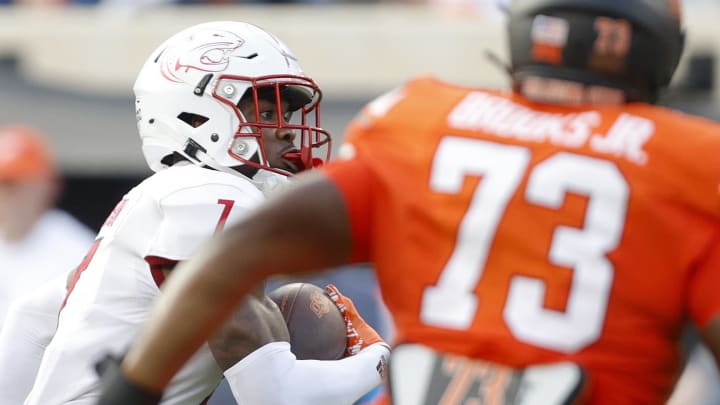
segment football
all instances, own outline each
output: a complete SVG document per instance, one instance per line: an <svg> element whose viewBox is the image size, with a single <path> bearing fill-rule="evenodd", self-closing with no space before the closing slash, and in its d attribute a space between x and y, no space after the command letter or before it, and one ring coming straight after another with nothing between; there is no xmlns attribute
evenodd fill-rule
<svg viewBox="0 0 720 405"><path fill-rule="evenodd" d="M289 330L291 349L298 359L335 360L342 358L346 349L346 326L342 314L322 288L309 283L292 283L280 287L267 294L277 305L282 313Z"/></svg>

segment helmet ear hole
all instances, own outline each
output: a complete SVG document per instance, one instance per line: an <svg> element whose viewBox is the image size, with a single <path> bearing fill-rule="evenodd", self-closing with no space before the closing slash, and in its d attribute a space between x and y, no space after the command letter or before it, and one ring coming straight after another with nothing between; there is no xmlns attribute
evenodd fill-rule
<svg viewBox="0 0 720 405"><path fill-rule="evenodd" d="M237 155L242 156L248 152L251 149L250 146L246 140L238 138L236 138L232 143L231 147L231 151Z"/></svg>
<svg viewBox="0 0 720 405"><path fill-rule="evenodd" d="M177 118L182 121L194 128L198 128L199 127L209 120L209 118L198 114L191 113L185 112L181 112Z"/></svg>

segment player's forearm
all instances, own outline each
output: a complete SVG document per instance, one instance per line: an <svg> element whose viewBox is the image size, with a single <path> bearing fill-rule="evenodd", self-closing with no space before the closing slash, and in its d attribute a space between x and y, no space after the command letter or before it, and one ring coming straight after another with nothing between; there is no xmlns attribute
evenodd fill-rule
<svg viewBox="0 0 720 405"><path fill-rule="evenodd" d="M226 242L205 245L205 250L191 261L179 265L163 287L163 292L158 298L140 334L127 354L123 363L125 374L133 381L156 392L160 392L189 358L222 322L240 300L241 296L248 292L252 287L250 280L233 274L235 269L232 260L225 260L231 248ZM245 286L237 284L238 279L243 281Z"/></svg>
<svg viewBox="0 0 720 405"><path fill-rule="evenodd" d="M45 350L50 341L57 327L58 319L58 312L66 293L64 277L56 277L15 301L9 308L0 335L0 405L10 405L21 404L31 390Z"/></svg>
<svg viewBox="0 0 720 405"><path fill-rule="evenodd" d="M49 335L46 340L43 336L38 336L36 331L50 325L50 336L57 324L57 315L53 316L34 312L24 312L20 309L16 308L10 311L0 335L0 394L0 405L12 405L21 404L32 388L45 349L50 339Z"/></svg>
<svg viewBox="0 0 720 405"><path fill-rule="evenodd" d="M718 367L720 367L720 314L712 321L709 324L701 333L704 341L709 349L714 356Z"/></svg>
<svg viewBox="0 0 720 405"><path fill-rule="evenodd" d="M388 347L384 344L375 344L364 349L357 355L334 361L299 360L296 364L288 383L285 389L294 393L292 398L299 398L292 404L299 405L326 404L353 404L364 395L382 383L389 351Z"/></svg>
<svg viewBox="0 0 720 405"><path fill-rule="evenodd" d="M272 343L261 348L226 371L225 375L238 403L262 403L268 405L300 405L331 404L335 405L352 404L362 396L382 383L381 372L384 368L377 365L383 364L389 353L387 346L380 344L370 346L355 356L333 361L296 360L287 343Z"/></svg>
<svg viewBox="0 0 720 405"><path fill-rule="evenodd" d="M157 301L144 328L122 364L126 374L132 380L154 390L161 390L194 352L220 325L244 296L267 276L273 274L308 271L332 267L345 263L349 253L350 240L348 227L336 205L343 204L337 190L319 177L315 182L307 183L305 187L288 190L279 198L268 202L250 217L228 229L219 237L209 243L192 259L179 265L164 286L163 292ZM308 202L319 199L325 194L329 205L318 208ZM312 226L322 221L320 229Z"/></svg>

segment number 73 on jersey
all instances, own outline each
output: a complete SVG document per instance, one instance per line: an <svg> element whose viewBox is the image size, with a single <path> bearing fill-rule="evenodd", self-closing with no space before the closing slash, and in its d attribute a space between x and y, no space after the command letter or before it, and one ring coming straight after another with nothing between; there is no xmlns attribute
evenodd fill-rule
<svg viewBox="0 0 720 405"><path fill-rule="evenodd" d="M588 200L583 229L560 225L554 228L547 259L553 264L574 270L565 312L544 308L545 283L540 279L519 275L512 277L502 317L517 340L549 349L565 352L577 351L599 339L602 329L615 268L605 255L617 246L623 232L629 193L628 183L615 164L611 161L565 152L556 153L534 166L530 165L530 150L526 147L451 136L447 136L440 143L434 157L429 187L436 192L455 194L460 192L467 176L482 176L457 232L456 245L436 284L425 289L423 293L420 318L426 325L463 330L469 328L483 298L473 293L482 278L498 224L507 213L507 205L515 194L520 192L528 203L559 210L568 192L586 196ZM527 184L523 190L520 186L527 173Z"/></svg>

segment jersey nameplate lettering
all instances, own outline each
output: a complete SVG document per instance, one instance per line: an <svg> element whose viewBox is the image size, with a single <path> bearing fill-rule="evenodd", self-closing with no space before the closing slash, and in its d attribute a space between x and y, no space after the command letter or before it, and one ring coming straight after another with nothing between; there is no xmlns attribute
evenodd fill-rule
<svg viewBox="0 0 720 405"><path fill-rule="evenodd" d="M595 132L596 128L602 124L601 114L595 110L568 114L557 114L534 111L506 99L479 92L474 92L465 97L453 110L448 117L448 125L454 128L464 130L481 130L500 137L533 142L549 142L555 145L575 149L587 146L599 153L620 157L639 165L647 164L647 156L643 148L655 132L655 125L651 120L625 113L621 114L605 134Z"/></svg>

